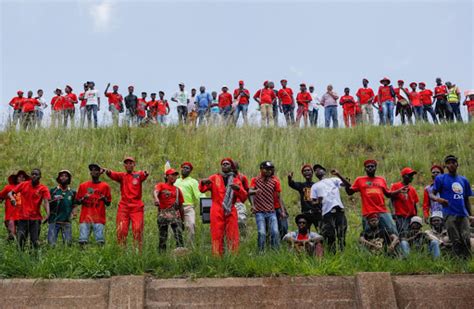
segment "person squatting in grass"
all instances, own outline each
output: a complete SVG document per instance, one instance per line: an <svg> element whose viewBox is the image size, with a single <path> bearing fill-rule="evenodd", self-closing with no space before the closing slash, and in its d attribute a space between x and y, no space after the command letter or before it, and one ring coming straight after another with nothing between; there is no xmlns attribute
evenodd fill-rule
<svg viewBox="0 0 474 309"><path fill-rule="evenodd" d="M185 216L183 206L184 200L182 191L178 187L174 185L180 173L171 168L166 170L165 175L165 182L161 182L156 185L153 193L154 203L158 210L158 215L157 222L159 233L159 245L158 247L160 252L166 251L169 226L172 228L176 242L176 248L180 248L184 246L182 233L183 231L183 223Z"/></svg>
<svg viewBox="0 0 474 309"><path fill-rule="evenodd" d="M347 219L346 219L344 206L341 199L339 189L345 185L340 179L336 177L326 178L326 170L321 164L316 164L313 168L319 181L314 184L311 188L311 192L310 197L315 205L322 210L321 234L322 234L330 252L336 253L336 238L338 247L341 252L345 250L345 240L347 228ZM338 174L337 170L332 170L331 174L336 175Z"/></svg>
<svg viewBox="0 0 474 309"><path fill-rule="evenodd" d="M89 237L92 230L96 243L102 246L105 242L105 235L104 233L106 221L106 207L110 206L112 200L110 187L107 183L100 180L100 176L102 171L101 167L95 163L91 163L88 167L90 172L91 180L81 183L78 188L76 197L77 203L81 205L81 209L79 221L79 244L83 246L88 243Z"/></svg>
<svg viewBox="0 0 474 309"><path fill-rule="evenodd" d="M49 245L55 246L58 238L58 234L61 232L63 243L67 245L72 245L72 234L71 219L73 218L74 210L77 204L76 197L76 191L70 188L72 177L71 171L65 170L61 170L58 174L56 180L58 184L57 186L50 189L50 194L51 198L49 202L50 208L50 215L47 220L48 224L48 235L47 237Z"/></svg>
<svg viewBox="0 0 474 309"><path fill-rule="evenodd" d="M378 254L386 254L389 256L396 256L397 254L396 250L399 243L399 239L396 233L384 227L380 222L378 213L372 213L367 216L367 228L362 231L359 238L359 242L362 247L368 249L371 253Z"/></svg>
<svg viewBox="0 0 474 309"><path fill-rule="evenodd" d="M4 224L7 230L7 240L11 241L15 240L17 235L16 230L16 222L19 218L19 209L21 209L21 193L14 194L14 196L17 204L13 205L8 197L8 193L14 189L17 185L25 181L30 179L29 175L25 171L21 170L14 174L10 175L8 178L8 184L0 192L0 201L5 200L5 209Z"/></svg>
<svg viewBox="0 0 474 309"><path fill-rule="evenodd" d="M11 191L8 194L11 205L16 206L15 194L21 194L21 205L19 208L19 214L17 224L17 238L20 249L23 250L27 239L29 237L32 247L36 249L39 245L39 233L42 219L48 219L50 214L49 201L51 197L48 188L44 185L40 183L41 175L40 169L33 169L31 173L31 179L20 183ZM43 205L46 216L42 218L41 211L41 204Z"/></svg>
<svg viewBox="0 0 474 309"><path fill-rule="evenodd" d="M305 181L303 182L297 182L293 181L294 175L293 171L288 174L288 183L289 187L295 190L299 193L300 199L300 205L301 213L303 213L307 222L307 228L310 229L313 225L316 232L318 230L321 219L321 208L317 206L313 205L311 197L311 189L314 183L313 180L313 170L310 164L306 164L302 166L301 171Z"/></svg>
<svg viewBox="0 0 474 309"><path fill-rule="evenodd" d="M283 238L283 241L287 242L289 248L299 253L302 252L306 252L308 255L313 256L322 257L324 252L322 244L323 238L322 236L315 232L311 232L309 229L309 225L304 214L298 214L295 218L295 222L299 230L287 233Z"/></svg>
<svg viewBox="0 0 474 309"><path fill-rule="evenodd" d="M134 245L141 249L142 245L142 241L144 224L144 204L142 200L142 183L148 178L148 171L134 171L136 163L133 157L126 157L123 162L126 172L117 172L107 169L102 169L108 177L117 182L120 183L121 197L118 207L116 222L117 240L120 245L126 245L130 222L134 241Z"/></svg>
<svg viewBox="0 0 474 309"><path fill-rule="evenodd" d="M237 198L244 203L247 198L247 193L244 189L240 180L234 175L235 166L234 161L230 158L225 158L220 161L221 167L221 172L212 175L207 178L203 179L199 182L199 190L203 193L210 191L212 203L210 213L210 225L212 252L213 254L222 256L224 253L224 235L226 238L226 243L229 251L236 252L239 247L239 236L237 212L235 205Z"/></svg>
<svg viewBox="0 0 474 309"><path fill-rule="evenodd" d="M399 234L406 232L411 223L411 218L417 215L417 205L419 202L419 198L415 188L411 184L413 180L414 176L417 172L409 167L406 167L401 170L402 181L392 184L390 189L392 192L400 189L406 187L407 191L392 195L391 199L391 203L393 210L393 217L396 223L396 226Z"/></svg>

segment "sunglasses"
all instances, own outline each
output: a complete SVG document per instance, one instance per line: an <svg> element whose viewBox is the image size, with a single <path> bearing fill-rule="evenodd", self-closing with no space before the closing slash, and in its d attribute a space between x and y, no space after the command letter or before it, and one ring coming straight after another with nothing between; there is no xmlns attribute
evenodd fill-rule
<svg viewBox="0 0 474 309"><path fill-rule="evenodd" d="M303 224L307 224L307 222L305 221L298 221L297 223L298 225Z"/></svg>

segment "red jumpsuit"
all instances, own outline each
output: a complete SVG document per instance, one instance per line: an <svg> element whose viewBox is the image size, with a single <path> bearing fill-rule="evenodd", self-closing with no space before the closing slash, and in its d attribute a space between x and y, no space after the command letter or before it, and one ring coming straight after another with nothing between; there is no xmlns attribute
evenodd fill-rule
<svg viewBox="0 0 474 309"><path fill-rule="evenodd" d="M212 253L215 255L224 255L224 235L226 236L228 249L232 252L237 251L239 246L239 235L237 211L235 207L235 203L238 198L243 203L247 197L247 193L244 189L241 182L238 177L234 178L233 183L239 185L239 190L234 192L232 204L232 210L230 214L226 216L224 212L223 201L225 196L226 188L222 174L214 174L209 177L211 183L206 185L199 183L199 190L204 193L204 192L211 191L211 195L212 203L210 213L210 226L212 249Z"/></svg>
<svg viewBox="0 0 474 309"><path fill-rule="evenodd" d="M355 127L356 123L356 118L355 120L356 112L356 104L357 104L352 96L348 95L345 95L340 98L340 103L342 104L344 121L346 127Z"/></svg>
<svg viewBox="0 0 474 309"><path fill-rule="evenodd" d="M8 197L8 193L14 189L17 186L11 182L7 185L0 192L0 199L5 201L5 211L4 222L7 229L9 233L9 236L15 236L16 232L15 221L18 220L18 213L21 206L21 193L15 194L16 206L12 205L10 200Z"/></svg>
<svg viewBox="0 0 474 309"><path fill-rule="evenodd" d="M139 171L130 173L122 172L116 172L112 171L107 174L111 179L120 183L121 197L118 207L116 221L116 226L117 240L120 245L125 245L128 234L130 222L131 220L132 227L132 231L135 244L137 244L141 248L144 223L144 204L142 201L142 184L147 178L143 171Z"/></svg>

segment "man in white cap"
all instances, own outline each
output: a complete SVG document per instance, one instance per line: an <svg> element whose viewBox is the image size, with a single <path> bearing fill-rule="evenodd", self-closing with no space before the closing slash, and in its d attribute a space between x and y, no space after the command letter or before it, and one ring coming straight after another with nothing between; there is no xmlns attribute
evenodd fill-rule
<svg viewBox="0 0 474 309"><path fill-rule="evenodd" d="M182 81L179 85L179 91L178 91L172 96L171 101L175 102L177 103L178 123L183 124L183 125L186 123L188 111L187 106L189 102L189 96L186 90L185 89L185 85Z"/></svg>
<svg viewBox="0 0 474 309"><path fill-rule="evenodd" d="M402 253L404 257L408 257L410 253L410 249L413 248L416 250L421 250L423 246L426 241L426 234L422 230L422 218L418 216L413 216L410 221L409 229L400 234L400 238L401 240L400 245Z"/></svg>
<svg viewBox="0 0 474 309"><path fill-rule="evenodd" d="M425 232L428 244L429 251L434 259L438 258L441 254L441 250L445 248L450 246L449 238L447 232L446 228L444 227L443 216L442 211L434 211L431 215L429 221L431 229L426 231Z"/></svg>

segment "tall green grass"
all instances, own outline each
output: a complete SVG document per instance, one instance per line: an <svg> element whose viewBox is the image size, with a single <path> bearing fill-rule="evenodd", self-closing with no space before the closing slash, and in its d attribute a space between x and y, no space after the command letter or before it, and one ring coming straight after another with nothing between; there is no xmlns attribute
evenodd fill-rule
<svg viewBox="0 0 474 309"><path fill-rule="evenodd" d="M400 180L399 170L407 165L419 171L413 184L421 197L424 186L430 183L429 167L434 163L440 163L446 154L456 154L460 159L460 172L474 182L473 160L474 124L451 124L442 126L424 125L391 128L371 127L360 127L353 129L315 129L206 127L202 128L173 127L74 129L42 129L30 132L7 131L0 133L0 178L5 183L8 175L19 169L41 168L43 172L42 182L53 187L58 170L68 168L73 174L73 188L89 178L87 165L93 161L114 170L121 170L123 156L130 155L136 157L138 168L147 170L152 174L144 185L144 200L146 204L144 246L141 254L131 247L121 248L115 244L115 222L116 206L120 196L118 185L105 177L103 179L111 184L113 191L113 201L107 212L106 244L102 249L91 244L83 251L78 246L49 248L45 243L38 252L19 252L15 245L5 241L5 229L0 229L0 277L69 278L96 278L116 275L149 273L159 277L201 277L299 275L349 275L361 271L387 271L398 274L443 273L474 272L474 261L460 262L447 256L434 262L426 252L414 253L407 260L402 260L370 255L359 249L356 243L360 230L360 196L349 198L341 191L349 221L346 252L333 255L328 254L321 260L290 254L283 245L278 252L257 253L255 223L254 217L248 218L249 235L242 240L238 255L215 258L210 253L209 226L198 223L196 243L188 255L181 257L157 253L156 210L152 203L152 191L155 183L161 181L165 162L169 160L173 167L178 167L181 161L191 161L194 165L193 177L202 178L218 171L220 158L229 156L240 162L241 171L248 176L256 176L260 162L269 159L275 163L277 175L282 179L284 200L290 212L290 227L294 229L293 219L299 210L299 195L287 187L286 174L292 170L301 179L299 172L302 163L320 163L328 168L336 168L351 179L363 174L362 161L369 157L379 160L378 174L386 177L389 184ZM78 221L73 221L73 238L78 239ZM47 230L44 225L41 236L44 241ZM170 234L169 246L173 247Z"/></svg>

